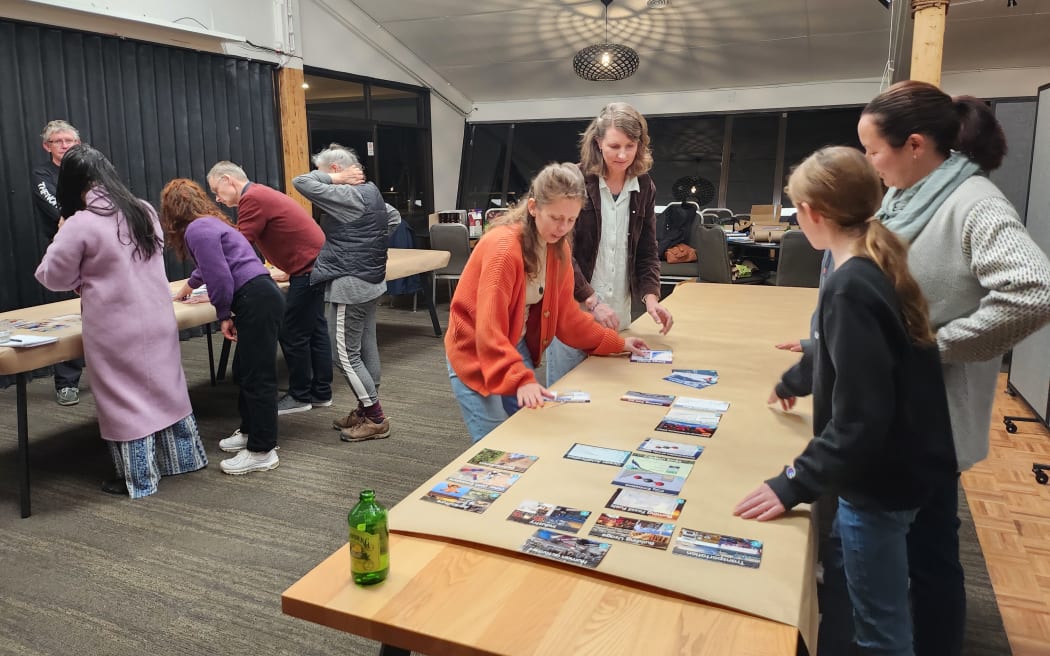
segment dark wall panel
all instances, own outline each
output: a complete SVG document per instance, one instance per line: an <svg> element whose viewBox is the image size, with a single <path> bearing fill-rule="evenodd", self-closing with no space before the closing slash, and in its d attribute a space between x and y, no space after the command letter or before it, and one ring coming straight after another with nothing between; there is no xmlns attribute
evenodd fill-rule
<svg viewBox="0 0 1050 656"><path fill-rule="evenodd" d="M66 119L79 129L82 140L107 154L134 193L157 207L162 186L173 177L188 177L205 184L204 175L215 162L226 158L242 165L252 180L283 189L273 65L92 34L0 20L0 168L4 193L0 210L0 311L48 302L53 298L32 276L47 245L46 233L33 211L30 170L46 162L49 155L40 146L39 132L50 119ZM185 277L191 267L166 255L169 278Z"/></svg>

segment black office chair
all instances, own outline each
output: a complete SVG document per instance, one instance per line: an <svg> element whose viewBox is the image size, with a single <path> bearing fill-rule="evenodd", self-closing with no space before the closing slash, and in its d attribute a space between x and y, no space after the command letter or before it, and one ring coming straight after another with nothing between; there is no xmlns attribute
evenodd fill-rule
<svg viewBox="0 0 1050 656"><path fill-rule="evenodd" d="M436 299L436 279L443 279L448 281L450 299L452 295L452 281L456 281L460 278L470 253L469 234L467 227L461 223L437 223L430 226L430 249L435 250L445 250L451 253L448 265L433 272L432 281L432 298Z"/></svg>
<svg viewBox="0 0 1050 656"><path fill-rule="evenodd" d="M800 230L789 230L782 237L776 274L776 286L806 287L814 288L819 287L821 269L823 257L823 251L815 249L811 246L805 234Z"/></svg>
<svg viewBox="0 0 1050 656"><path fill-rule="evenodd" d="M696 280L698 276L698 261L673 263L661 260L660 265L660 285L671 285L687 280ZM675 223L685 223L687 216L689 225L685 238L685 243L698 251L698 228L700 224L699 215L689 212L687 208L683 215L676 219ZM658 218L658 240L664 238L665 234L670 228L665 226L665 222L676 217L672 216L677 209L673 206L680 204L672 203ZM695 207L695 203L681 203L682 208ZM676 237L680 239L683 235L679 232Z"/></svg>

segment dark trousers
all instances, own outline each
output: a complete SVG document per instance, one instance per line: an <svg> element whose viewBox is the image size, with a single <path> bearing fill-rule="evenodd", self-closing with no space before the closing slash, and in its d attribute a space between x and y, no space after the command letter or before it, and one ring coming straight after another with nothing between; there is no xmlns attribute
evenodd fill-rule
<svg viewBox="0 0 1050 656"><path fill-rule="evenodd" d="M331 347L327 326L324 302L324 285L309 285L309 275L290 277L286 305L280 335L280 343L289 373L288 393L295 399L304 402L315 401L326 401L332 398L331 384L333 379Z"/></svg>
<svg viewBox="0 0 1050 656"><path fill-rule="evenodd" d="M958 656L962 650L965 628L966 603L963 568L960 562L958 503L958 475L949 481L936 487L931 497L921 508L911 528L908 538L908 550L914 629L915 656Z"/></svg>
<svg viewBox="0 0 1050 656"><path fill-rule="evenodd" d="M277 344L285 303L283 295L269 275L263 275L250 280L235 292L231 306L238 339L234 365L239 374L239 390L238 403L241 420L240 431L248 436L247 449L253 452L268 452L277 445Z"/></svg>
<svg viewBox="0 0 1050 656"><path fill-rule="evenodd" d="M69 387L78 388L83 367L85 366L83 358L78 358L73 360L57 363L53 366L54 372L54 382L56 391Z"/></svg>

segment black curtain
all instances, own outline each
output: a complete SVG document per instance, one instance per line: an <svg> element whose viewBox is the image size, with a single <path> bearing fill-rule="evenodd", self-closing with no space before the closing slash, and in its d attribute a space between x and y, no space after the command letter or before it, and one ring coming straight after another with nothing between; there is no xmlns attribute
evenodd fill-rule
<svg viewBox="0 0 1050 656"><path fill-rule="evenodd" d="M48 120L65 119L78 128L83 143L89 143L107 155L135 194L158 207L161 188L172 178L189 177L206 186L205 175L215 162L226 159L239 163L251 179L279 189L283 188L273 65L106 36L0 20L0 177L6 192L0 206L0 312L47 302L53 298L32 276L48 243L42 224L34 215L29 170L46 162L49 156L41 147L40 132ZM185 278L193 267L166 254L168 279Z"/></svg>

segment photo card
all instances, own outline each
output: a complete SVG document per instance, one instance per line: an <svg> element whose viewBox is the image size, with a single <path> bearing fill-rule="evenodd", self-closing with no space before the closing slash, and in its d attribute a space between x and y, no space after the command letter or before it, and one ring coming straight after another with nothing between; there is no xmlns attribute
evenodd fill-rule
<svg viewBox="0 0 1050 656"><path fill-rule="evenodd" d="M522 546L521 551L528 554L589 568L596 568L609 550L610 544L555 532L548 529L538 529Z"/></svg>
<svg viewBox="0 0 1050 656"><path fill-rule="evenodd" d="M507 518L508 520L527 524L534 526L552 529L574 533L578 533L591 514L591 511L578 509L530 500L524 500L519 505Z"/></svg>
<svg viewBox="0 0 1050 656"><path fill-rule="evenodd" d="M564 458L572 460L601 464L617 466L623 466L631 455L631 451L589 445L576 443L565 453Z"/></svg>

